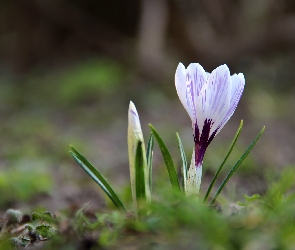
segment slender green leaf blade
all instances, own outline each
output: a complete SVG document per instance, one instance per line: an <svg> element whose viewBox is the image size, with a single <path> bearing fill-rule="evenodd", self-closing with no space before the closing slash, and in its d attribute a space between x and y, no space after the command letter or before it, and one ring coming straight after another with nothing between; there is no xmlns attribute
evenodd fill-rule
<svg viewBox="0 0 295 250"><path fill-rule="evenodd" d="M178 147L180 151L181 159L181 170L183 182L183 187L184 193L186 193L186 189L187 185L186 186L187 178L187 161L183 146L183 145L178 133L176 131L176 135L178 143Z"/></svg>
<svg viewBox="0 0 295 250"><path fill-rule="evenodd" d="M206 202L216 181L221 171L225 164L233 149L242 130L243 125L243 121L242 119L235 135L233 140L225 157L219 168L215 174L212 180L204 198L204 203Z"/></svg>
<svg viewBox="0 0 295 250"><path fill-rule="evenodd" d="M146 194L145 187L146 189L145 180L144 163L144 159L145 155L143 153L142 146L142 142L140 141L138 141L136 150L135 161L135 179L136 193L137 203L141 202L141 201L146 199Z"/></svg>
<svg viewBox="0 0 295 250"><path fill-rule="evenodd" d="M246 158L253 148L261 136L264 132L265 131L265 127L263 127L259 134L257 136L252 142L240 158L232 168L220 186L214 196L211 202L210 201L210 205L213 205L215 202L217 198L229 180L232 176L237 170L242 163Z"/></svg>
<svg viewBox="0 0 295 250"><path fill-rule="evenodd" d="M149 183L150 193L152 192L152 170L153 154L153 149L154 145L153 134L151 133L148 141L147 148L146 156L147 160L148 176Z"/></svg>
<svg viewBox="0 0 295 250"><path fill-rule="evenodd" d="M125 210L123 203L121 201L110 185L106 180L94 166L83 156L77 151L74 147L70 146L73 151L74 152L70 151L70 153L83 170L98 184L106 194L112 201L116 207L120 209Z"/></svg>
<svg viewBox="0 0 295 250"><path fill-rule="evenodd" d="M160 136L159 135L155 128L150 124L149 125L150 129L151 129L153 134L157 141L164 159L168 172L172 186L175 190L180 190L180 187L177 175L172 158L170 153L167 147Z"/></svg>

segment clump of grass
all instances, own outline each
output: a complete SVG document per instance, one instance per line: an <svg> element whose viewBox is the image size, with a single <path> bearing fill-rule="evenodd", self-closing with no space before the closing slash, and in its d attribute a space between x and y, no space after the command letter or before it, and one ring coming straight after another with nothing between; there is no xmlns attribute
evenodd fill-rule
<svg viewBox="0 0 295 250"><path fill-rule="evenodd" d="M218 203L219 207L209 207L203 204L202 200L194 198L188 198L177 192L171 192L169 185L163 187L163 191L158 193L158 199L153 201L148 207L149 213L140 216L140 220L128 213L118 210L103 212L93 211L88 203L72 215L65 213L59 216L53 215L48 212L40 212L22 216L22 220L14 223L8 223L10 217L5 217L2 224L0 249L13 249L12 245L17 247L42 246L42 249L106 249L134 247L138 249L144 248L177 249L187 248L196 249L212 249L216 248L225 249L291 249L295 246L294 235L294 215L295 197L293 193L295 185L291 180L295 178L295 170L291 168L282 173L279 179L269 184L269 190L263 197L257 194L250 196L245 195L243 200L235 203L225 199ZM88 244L89 248L81 248Z"/></svg>

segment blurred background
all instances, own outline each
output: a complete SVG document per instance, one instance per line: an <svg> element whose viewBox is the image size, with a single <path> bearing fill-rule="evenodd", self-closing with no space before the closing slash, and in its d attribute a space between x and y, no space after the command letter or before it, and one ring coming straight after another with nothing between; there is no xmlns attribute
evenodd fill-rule
<svg viewBox="0 0 295 250"><path fill-rule="evenodd" d="M78 166L67 152L71 143L103 172L124 199L130 199L127 147L127 112L130 99L134 102L139 113L146 141L149 135L148 122L156 127L173 154L174 161L179 163L180 156L177 147L175 132L179 132L190 160L193 143L190 119L178 99L174 85L174 74L179 61L187 65L192 62L198 62L209 72L225 62L233 73L245 73L246 87L239 105L233 117L208 148L204 162L204 190L225 155L241 119L244 119L244 129L222 178L265 124L267 130L247 160L230 182L224 194L233 201L240 199L242 194L264 193L270 181L276 178L283 169L294 165L295 127L294 109L295 57L295 2L291 0L223 0L131 0L127 1L111 0L106 1L88 0L57 1L47 0L2 0L0 4L0 160L0 211L12 207L27 209L39 207L54 211L71 206L76 207L90 200L94 207L103 206L105 202L98 187ZM161 179L166 180L168 176L158 149L155 144L154 185Z"/></svg>

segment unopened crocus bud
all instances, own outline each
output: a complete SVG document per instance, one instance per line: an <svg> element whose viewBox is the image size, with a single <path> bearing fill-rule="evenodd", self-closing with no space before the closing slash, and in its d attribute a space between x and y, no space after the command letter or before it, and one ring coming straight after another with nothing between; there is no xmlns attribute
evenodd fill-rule
<svg viewBox="0 0 295 250"><path fill-rule="evenodd" d="M144 140L138 113L134 104L132 101L130 101L128 113L128 149L129 161L130 175L132 195L134 203L135 208L137 211L136 194L136 190L135 163L136 151L138 143L139 142L141 142L142 151L144 156L143 159L143 166L145 174L145 180L146 178L145 184L146 188L145 189L147 199L150 200L150 191L148 179L148 175L147 162L145 155L146 155Z"/></svg>

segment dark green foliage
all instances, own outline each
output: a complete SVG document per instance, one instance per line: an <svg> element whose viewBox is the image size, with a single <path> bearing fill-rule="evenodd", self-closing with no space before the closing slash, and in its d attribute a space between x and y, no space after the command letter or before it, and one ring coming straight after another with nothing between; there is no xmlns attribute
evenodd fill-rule
<svg viewBox="0 0 295 250"><path fill-rule="evenodd" d="M181 161L181 169L183 185L183 189L185 189L186 185L187 177L187 173L188 169L187 165L187 161L184 149L180 138L178 133L176 133L176 135L178 143L178 147L180 151ZM184 190L183 190L184 192L186 191Z"/></svg>
<svg viewBox="0 0 295 250"><path fill-rule="evenodd" d="M121 201L117 195L106 180L100 173L92 164L88 162L88 160L72 147L70 148L74 151L70 152L70 153L78 164L102 189L112 201L117 208L125 210L123 203Z"/></svg>
<svg viewBox="0 0 295 250"><path fill-rule="evenodd" d="M167 147L158 133L154 127L150 124L149 125L149 126L152 131L153 135L158 143L160 149L166 165L170 179L171 184L174 189L176 190L180 190L180 187L177 175L172 158L170 153Z"/></svg>
<svg viewBox="0 0 295 250"><path fill-rule="evenodd" d="M152 133L151 132L147 146L146 154L147 162L148 171L149 179L148 177L149 181L149 186L151 190L149 191L152 191L152 168L153 156L153 152L154 142Z"/></svg>
<svg viewBox="0 0 295 250"><path fill-rule="evenodd" d="M138 141L137 148L136 146L135 163L135 178L136 194L137 202L139 203L145 200L146 198L146 191L144 167L144 163L143 163L145 155L143 155L142 146L142 142Z"/></svg>

